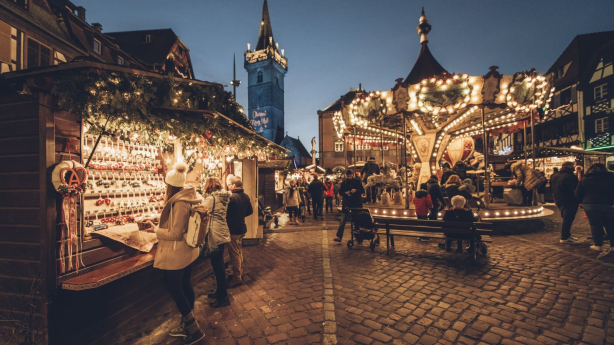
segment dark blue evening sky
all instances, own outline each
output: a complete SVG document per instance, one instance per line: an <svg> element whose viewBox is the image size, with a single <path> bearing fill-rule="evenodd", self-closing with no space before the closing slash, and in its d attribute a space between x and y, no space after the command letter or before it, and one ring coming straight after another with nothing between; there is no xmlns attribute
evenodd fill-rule
<svg viewBox="0 0 614 345"><path fill-rule="evenodd" d="M386 90L392 87L396 78L407 77L420 50L419 38L415 31L423 5L432 28L429 46L433 54L448 72L484 75L490 65L497 65L504 75L535 68L543 74L577 34L613 30L614 0L437 0L433 1L385 0L268 0L269 8L275 41L285 50L289 68L285 81L285 128L292 137L298 136L309 150L311 137L317 136L317 111L326 107L359 83L367 90ZM254 47L257 40L263 0L72 0L76 4L86 7L88 23L98 22L103 25L103 32L171 28L189 47L197 79L228 84L232 77L232 56L236 53L238 60L237 77L244 82L237 90L237 101L247 108L246 73L241 62L249 41Z"/></svg>

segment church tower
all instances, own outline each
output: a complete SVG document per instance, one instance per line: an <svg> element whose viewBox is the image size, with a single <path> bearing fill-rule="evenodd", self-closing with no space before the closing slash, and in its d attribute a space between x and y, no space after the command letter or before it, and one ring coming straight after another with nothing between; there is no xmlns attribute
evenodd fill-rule
<svg viewBox="0 0 614 345"><path fill-rule="evenodd" d="M279 44L274 41L268 9L267 0L264 1L258 40L255 49L251 49L249 42L245 54L244 66L248 74L248 118L257 132L273 142L280 143L284 137L284 78L287 71L287 62L283 49L279 49Z"/></svg>

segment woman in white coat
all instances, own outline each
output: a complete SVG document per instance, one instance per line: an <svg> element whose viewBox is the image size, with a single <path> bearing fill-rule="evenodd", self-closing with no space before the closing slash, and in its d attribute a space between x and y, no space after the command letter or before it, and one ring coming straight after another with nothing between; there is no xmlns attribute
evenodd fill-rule
<svg viewBox="0 0 614 345"><path fill-rule="evenodd" d="M166 194L166 202L160 217L159 226L154 229L158 240L158 245L154 262L154 267L163 271L164 275L164 282L168 290L182 315L181 325L168 334L174 337L182 337L183 344L194 344L205 336L194 317L194 308L195 296L191 280L192 265L199 255L199 248L190 247L186 242L184 237L187 231L190 214L192 205L199 205L203 201L196 193L193 187L185 187L187 164L177 162L173 169L166 174L165 181L167 185Z"/></svg>

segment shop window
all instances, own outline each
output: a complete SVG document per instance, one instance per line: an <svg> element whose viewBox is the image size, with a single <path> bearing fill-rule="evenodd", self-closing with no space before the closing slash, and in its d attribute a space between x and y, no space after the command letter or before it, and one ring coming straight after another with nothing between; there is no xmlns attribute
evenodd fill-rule
<svg viewBox="0 0 614 345"><path fill-rule="evenodd" d="M600 100L604 99L607 95L607 84L602 84L604 85L596 86L594 89L594 100Z"/></svg>
<svg viewBox="0 0 614 345"><path fill-rule="evenodd" d="M595 120L595 133L604 133L609 131L609 120L606 116L606 118L603 118Z"/></svg>
<svg viewBox="0 0 614 345"><path fill-rule="evenodd" d="M124 65L125 62L123 57L119 56L118 56L117 60L117 64L120 65Z"/></svg>
<svg viewBox="0 0 614 345"><path fill-rule="evenodd" d="M50 65L51 55L51 49L40 43L32 39L28 39L27 58L27 68L31 68Z"/></svg>
<svg viewBox="0 0 614 345"><path fill-rule="evenodd" d="M92 45L93 49L96 53L101 54L102 48L101 42L97 39L94 38L93 40L93 44Z"/></svg>
<svg viewBox="0 0 614 345"><path fill-rule="evenodd" d="M334 148L335 152L343 152L344 150L344 145L343 141L336 141L334 145Z"/></svg>
<svg viewBox="0 0 614 345"><path fill-rule="evenodd" d="M262 71L258 71L257 74L257 83L259 83L263 82L263 75Z"/></svg>
<svg viewBox="0 0 614 345"><path fill-rule="evenodd" d="M54 64L57 65L61 63L65 63L67 62L65 57L64 54L58 51L54 51Z"/></svg>

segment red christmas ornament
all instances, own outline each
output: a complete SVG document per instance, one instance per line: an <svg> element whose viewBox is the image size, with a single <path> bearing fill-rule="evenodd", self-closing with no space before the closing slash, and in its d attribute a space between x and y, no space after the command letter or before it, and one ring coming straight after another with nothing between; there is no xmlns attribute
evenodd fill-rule
<svg viewBox="0 0 614 345"><path fill-rule="evenodd" d="M212 132L210 131L206 131L206 132L202 134L205 139L209 140L211 138L212 134Z"/></svg>

